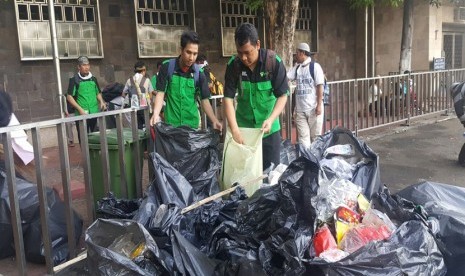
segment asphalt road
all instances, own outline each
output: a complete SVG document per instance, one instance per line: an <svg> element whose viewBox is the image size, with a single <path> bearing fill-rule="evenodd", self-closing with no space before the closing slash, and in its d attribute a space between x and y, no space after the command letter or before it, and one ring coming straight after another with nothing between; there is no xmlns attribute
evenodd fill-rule
<svg viewBox="0 0 465 276"><path fill-rule="evenodd" d="M465 167L460 166L457 161L460 150L465 141L463 134L465 130L453 113L449 116L437 115L417 121L408 126L393 126L378 130L373 130L366 134L360 133L359 138L365 141L379 156L381 181L388 187L391 192L396 192L408 186L425 180L429 181L465 187Z"/></svg>

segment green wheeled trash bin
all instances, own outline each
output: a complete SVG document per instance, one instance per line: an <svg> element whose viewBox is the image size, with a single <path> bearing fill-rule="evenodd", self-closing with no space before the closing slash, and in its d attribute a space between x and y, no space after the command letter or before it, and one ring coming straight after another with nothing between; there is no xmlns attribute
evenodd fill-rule
<svg viewBox="0 0 465 276"><path fill-rule="evenodd" d="M126 175L127 193L127 198L132 199L137 197L136 188L136 180L134 152L139 149L140 153L140 157L141 171L142 169L144 152L147 136L143 130L138 130L139 143L139 147L137 150L137 145L133 139L132 134L132 130L129 128L124 128L123 133L124 155ZM101 159L100 132L93 132L88 135L89 149L91 172L93 195L95 204L99 200L107 196L104 191L102 162ZM110 171L110 191L113 192L116 198L122 198L120 161L119 154L117 134L117 129L109 129L106 131L108 148L108 156Z"/></svg>

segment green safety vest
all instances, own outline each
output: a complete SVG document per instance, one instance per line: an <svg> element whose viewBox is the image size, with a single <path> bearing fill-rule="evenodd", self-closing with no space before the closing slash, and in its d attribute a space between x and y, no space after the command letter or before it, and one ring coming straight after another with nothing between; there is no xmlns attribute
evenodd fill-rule
<svg viewBox="0 0 465 276"><path fill-rule="evenodd" d="M186 125L196 129L199 127L200 118L199 116L198 107L196 103L196 91L195 83L193 78L187 78L177 75L173 75L168 85L166 92L167 92L167 96L165 112L165 122L176 127Z"/></svg>
<svg viewBox="0 0 465 276"><path fill-rule="evenodd" d="M96 82L92 79L86 80L80 80L78 90L78 96L76 101L82 109L86 110L89 114L98 113L99 111L99 106L97 98L99 92ZM75 115L79 115L79 113L76 109ZM73 97L76 93L74 90Z"/></svg>
<svg viewBox="0 0 465 276"><path fill-rule="evenodd" d="M236 115L236 119L239 127L252 128L261 128L263 121L270 116L277 100L273 93L272 85L270 80L254 83L247 81L240 81L242 89L238 91ZM270 132L263 136L267 136L280 130L279 117L272 124Z"/></svg>

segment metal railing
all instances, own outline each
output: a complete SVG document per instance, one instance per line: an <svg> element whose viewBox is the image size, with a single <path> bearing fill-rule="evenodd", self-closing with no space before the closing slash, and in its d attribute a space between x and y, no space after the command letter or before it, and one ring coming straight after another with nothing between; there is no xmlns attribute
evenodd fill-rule
<svg viewBox="0 0 465 276"><path fill-rule="evenodd" d="M17 190L11 131L23 130L31 133L34 152L35 175L39 197L40 217L47 272L53 274L52 248L49 231L45 180L42 172L44 168L42 157L41 133L44 128L52 127L56 128L56 132L61 170L61 184L63 188L68 237L74 237L74 232L71 190L70 159L67 144L66 123L79 122L81 154L85 187L86 209L88 219L93 221L95 217L94 200L92 190L91 164L86 120L94 118L98 120L100 135L100 151L102 167L104 193L109 192L111 185L109 158L106 131L106 117L115 115L121 176L121 186L126 187L126 172L123 138L123 123L125 115L130 114L132 136L136 147L140 147L137 126L137 109L125 109L86 115L0 128L0 140L3 144L8 190L10 200L12 225L14 237L18 275L26 275L26 264ZM357 134L360 130L378 127L388 124L404 122L408 125L412 117L439 112L448 112L451 107L451 100L448 89L453 82L465 80L465 69L416 73L329 82L330 92L330 105L325 107L325 117L324 132L341 125ZM295 141L292 123L292 95L290 95L284 112L280 117L283 138ZM140 151L134 150L136 181L136 195L142 197L143 186L141 174ZM217 116L222 117L222 109L218 103L223 96L214 96L212 100L212 107ZM69 245L70 258L76 256L78 250L72 241ZM371 87L377 79L382 93L376 94ZM149 120L149 110L144 109L145 122ZM202 115L202 126L206 127L206 117ZM153 141L149 138L148 148L153 149ZM127 191L122 188L122 197L126 196ZM149 177L154 176L149 165Z"/></svg>
<svg viewBox="0 0 465 276"><path fill-rule="evenodd" d="M81 155L82 159L81 164L84 176L87 219L91 221L95 220L95 214L93 192L93 186L91 174L92 170L89 151L89 145L87 127L87 119L97 119L99 127L100 151L103 179L102 184L106 195L110 190L111 184L109 156L107 140L106 117L115 116L121 177L120 176L122 197L127 197L126 182L126 162L124 153L123 124L126 115L130 114L130 124L134 146L138 149L142 146L139 137L139 132L137 128L137 109L124 109L93 114L39 122L0 128L0 140L3 146L8 194L10 201L11 221L14 238L18 275L27 275L23 237L16 181L16 174L12 143L12 132L20 130L31 132L34 154L35 177L38 191L41 229L47 273L53 274L53 268L52 247L49 226L46 191L47 186L43 171L44 170L41 140L41 133L44 128L56 127L56 135L59 151L61 178L64 199L67 235L69 240L68 246L70 258L75 257L78 253L74 242L75 232L72 204L70 164L70 158L67 144L66 127L67 123L79 122ZM142 177L141 150L133 150L136 190L137 197L142 197ZM149 120L149 113L147 108L144 109L145 122ZM148 138L148 148L153 148L153 142ZM153 173L149 168L149 176Z"/></svg>

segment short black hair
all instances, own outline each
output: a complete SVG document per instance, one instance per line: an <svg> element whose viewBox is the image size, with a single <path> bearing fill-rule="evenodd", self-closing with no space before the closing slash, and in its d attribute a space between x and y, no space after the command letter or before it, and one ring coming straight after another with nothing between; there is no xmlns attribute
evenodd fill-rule
<svg viewBox="0 0 465 276"><path fill-rule="evenodd" d="M194 31L186 31L182 33L180 42L181 44L181 48L184 49L188 43L197 44L198 46L199 42L199 38L198 34Z"/></svg>
<svg viewBox="0 0 465 276"><path fill-rule="evenodd" d="M134 72L136 73L140 73L144 70L146 70L145 63L142 61L137 61L134 66Z"/></svg>
<svg viewBox="0 0 465 276"><path fill-rule="evenodd" d="M258 34L257 30L253 24L249 23L244 23L242 24L236 28L235 33L235 41L238 46L242 46L250 42L250 44L254 46L257 45L258 38Z"/></svg>
<svg viewBox="0 0 465 276"><path fill-rule="evenodd" d="M158 61L157 63L157 67L158 69L161 65L162 67L163 62L162 61Z"/></svg>

